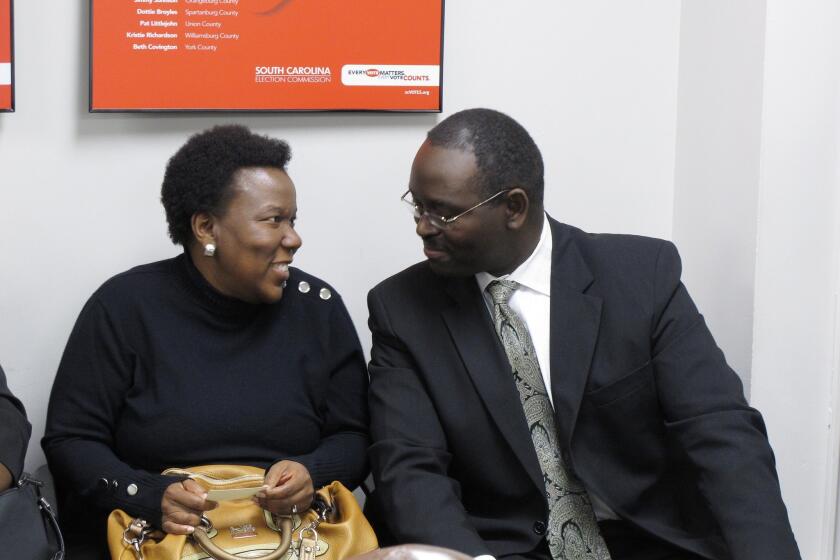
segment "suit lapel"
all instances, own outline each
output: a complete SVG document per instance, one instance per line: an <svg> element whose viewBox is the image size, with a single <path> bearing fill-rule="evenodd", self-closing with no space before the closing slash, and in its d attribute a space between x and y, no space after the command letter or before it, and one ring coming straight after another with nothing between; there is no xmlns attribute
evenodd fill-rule
<svg viewBox="0 0 840 560"><path fill-rule="evenodd" d="M552 230L552 263L551 286L550 337L551 388L562 446L567 449L571 440L590 369L600 323L602 299L583 293L593 280L592 275L571 235L568 227L550 219Z"/></svg>
<svg viewBox="0 0 840 560"><path fill-rule="evenodd" d="M453 301L451 306L443 310L442 315L459 354L473 382L487 409L507 442L538 488L545 490L542 475L509 363L498 339L487 309L473 277L448 279L447 290Z"/></svg>

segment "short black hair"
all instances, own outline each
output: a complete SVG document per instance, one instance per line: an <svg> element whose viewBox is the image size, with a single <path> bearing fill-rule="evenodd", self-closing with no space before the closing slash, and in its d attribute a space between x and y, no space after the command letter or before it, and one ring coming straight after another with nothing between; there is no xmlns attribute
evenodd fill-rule
<svg viewBox="0 0 840 560"><path fill-rule="evenodd" d="M273 167L285 171L291 156L291 150L286 142L253 133L247 127L240 125L221 125L195 134L172 156L167 165L161 189L161 201L165 210L170 237L174 243L187 247L193 238L191 222L192 216L198 212L207 212L219 215L223 214L232 193L230 187L235 173L240 169L250 167Z"/></svg>
<svg viewBox="0 0 840 560"><path fill-rule="evenodd" d="M541 154L536 144L525 128L508 115L491 109L475 108L457 112L443 120L428 132L427 139L431 145L470 151L476 156L478 170L476 179L482 194L488 197L503 189L517 186L525 190L531 202L541 209L543 203L544 181L544 166Z"/></svg>

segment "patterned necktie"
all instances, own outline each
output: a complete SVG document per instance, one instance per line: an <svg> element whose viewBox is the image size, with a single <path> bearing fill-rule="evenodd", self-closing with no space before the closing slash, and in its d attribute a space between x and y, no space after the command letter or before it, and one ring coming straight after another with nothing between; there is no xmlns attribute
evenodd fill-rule
<svg viewBox="0 0 840 560"><path fill-rule="evenodd" d="M494 324L512 368L515 381L544 479L549 511L548 526L546 536L553 560L610 560L610 555L599 529L590 500L584 487L571 471L566 469L561 457L553 409L547 393L533 344L525 324L509 305L509 299L520 284L509 280L495 280L486 287L493 301Z"/></svg>

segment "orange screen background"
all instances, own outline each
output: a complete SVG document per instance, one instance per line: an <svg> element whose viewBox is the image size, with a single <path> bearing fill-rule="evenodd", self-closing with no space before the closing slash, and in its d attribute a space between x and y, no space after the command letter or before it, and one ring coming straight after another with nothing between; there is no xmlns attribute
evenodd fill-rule
<svg viewBox="0 0 840 560"><path fill-rule="evenodd" d="M10 0L0 0L0 63L11 63L11 9ZM12 108L12 87L9 85L0 85L0 110L8 110Z"/></svg>
<svg viewBox="0 0 840 560"><path fill-rule="evenodd" d="M139 4L131 0L92 0L91 110L192 109L293 110L351 110L358 109L424 111L440 111L440 87L423 86L428 95L412 95L405 93L416 88L396 86L342 86L341 69L344 64L384 65L441 65L442 0L240 0L238 4L187 4L182 0L172 4ZM256 83L255 76L257 67L330 67L331 83ZM240 34L239 40L191 40L184 37L185 32ZM186 16L186 10L238 10L238 17ZM127 32L177 32L178 39L128 38ZM179 50L166 52L134 49L133 44L177 44ZM140 20L177 20L178 27L163 28L138 26ZM137 9L177 9L177 16L137 15ZM186 20L223 23L221 29L185 27ZM218 46L216 52L186 50L183 44L192 42Z"/></svg>

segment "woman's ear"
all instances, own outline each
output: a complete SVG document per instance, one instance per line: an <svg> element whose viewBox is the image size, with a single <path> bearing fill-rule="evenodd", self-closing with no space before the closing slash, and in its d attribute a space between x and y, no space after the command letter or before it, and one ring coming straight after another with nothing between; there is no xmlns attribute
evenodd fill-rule
<svg viewBox="0 0 840 560"><path fill-rule="evenodd" d="M191 219L191 226L194 237L199 245L203 247L210 243L215 245L216 241L214 233L215 220L213 216L207 212L196 212Z"/></svg>

